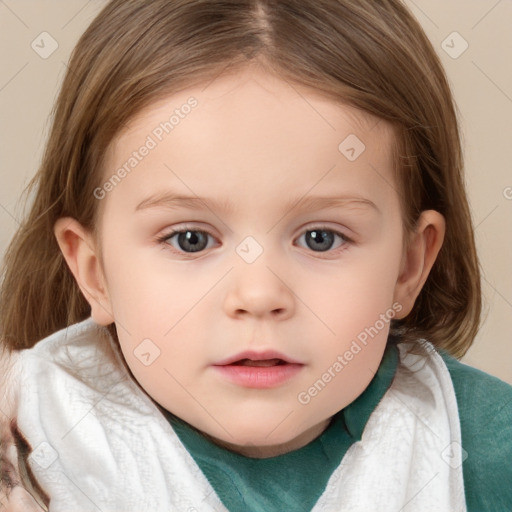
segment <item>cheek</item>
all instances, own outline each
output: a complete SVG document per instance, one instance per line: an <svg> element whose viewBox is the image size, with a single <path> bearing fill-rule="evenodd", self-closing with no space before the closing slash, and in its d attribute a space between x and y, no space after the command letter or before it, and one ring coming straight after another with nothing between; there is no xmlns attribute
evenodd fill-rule
<svg viewBox="0 0 512 512"><path fill-rule="evenodd" d="M329 279L325 280L323 290L318 283L310 289L309 296L314 297L314 301L321 313L321 317L332 331L345 337L353 337L366 327L373 325L392 306L395 286L399 271L400 257L399 251L376 251L373 255L358 254L357 261L353 261L345 266L340 265L340 270Z"/></svg>
<svg viewBox="0 0 512 512"><path fill-rule="evenodd" d="M370 381L378 368L386 345L391 322L401 308L393 299L395 286L400 264L400 240L385 244L362 251L347 266L340 266L340 270L329 280L325 280L323 290L317 285L310 288L309 293L317 307L318 315L323 322L316 323L322 348L318 351L319 361L319 371L324 372L330 368L337 375L319 401L329 406L329 401L349 403L363 391ZM335 364L339 372L332 369Z"/></svg>
<svg viewBox="0 0 512 512"><path fill-rule="evenodd" d="M180 404L190 398L185 390L194 388L201 379L201 373L208 361L208 351L204 341L208 334L208 320L199 314L205 309L202 304L197 305L197 296L189 297L178 290L169 289L155 281L141 279L124 286L125 296L120 291L116 305L120 320L116 319L116 324L127 328L118 328L119 342L126 362L138 383L153 399L165 407L170 408L172 404Z"/></svg>
<svg viewBox="0 0 512 512"><path fill-rule="evenodd" d="M116 320L126 327L128 331L141 329L145 325L152 326L152 334L156 334L158 323L167 325L167 330L171 327L175 318L184 314L184 304L189 303L190 288L186 287L177 279L171 279L157 268L153 262L144 257L144 251L128 250L121 252L112 247L105 247L105 253L110 250L111 257L105 259L105 272L107 276L108 290L112 311Z"/></svg>
<svg viewBox="0 0 512 512"><path fill-rule="evenodd" d="M324 389L315 399L315 407L325 415L329 415L350 403L365 390L378 369L386 346L389 333L390 323L396 314L392 301L392 286L390 290L375 289L366 283L359 283L360 286L349 287L333 296L333 302L326 302L327 306L322 318L327 326L318 325L318 332L323 332L322 337L318 335L314 376L306 385L304 389L306 392L319 381L327 383Z"/></svg>

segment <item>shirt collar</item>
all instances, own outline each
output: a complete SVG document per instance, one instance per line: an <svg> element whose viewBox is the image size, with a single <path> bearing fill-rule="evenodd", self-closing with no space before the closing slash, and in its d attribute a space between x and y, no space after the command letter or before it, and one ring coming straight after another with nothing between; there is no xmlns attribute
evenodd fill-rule
<svg viewBox="0 0 512 512"><path fill-rule="evenodd" d="M396 345L396 339L390 336L380 364L376 373L363 393L347 406L342 411L346 428L349 434L357 440L361 440L363 431L370 416L390 386L394 377L398 363L398 349Z"/></svg>

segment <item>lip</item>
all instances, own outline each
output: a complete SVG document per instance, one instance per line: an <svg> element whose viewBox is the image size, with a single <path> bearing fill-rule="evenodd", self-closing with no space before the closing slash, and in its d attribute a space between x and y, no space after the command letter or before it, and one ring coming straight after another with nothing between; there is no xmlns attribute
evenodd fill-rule
<svg viewBox="0 0 512 512"><path fill-rule="evenodd" d="M227 365L213 366L214 369L225 378L231 382L242 387L262 389L272 388L283 384L297 374L304 366L300 364L285 363L280 365L264 367L256 367L237 365Z"/></svg>
<svg viewBox="0 0 512 512"><path fill-rule="evenodd" d="M301 365L302 363L274 350L265 350L260 352L252 350L246 350L235 355L218 362L214 363L213 362L214 366L220 366L229 365L240 360L245 359L250 359L254 361L266 360L275 359L280 359L288 363Z"/></svg>
<svg viewBox="0 0 512 512"><path fill-rule="evenodd" d="M215 370L227 380L237 385L248 388L265 389L276 387L284 383L295 376L303 368L304 364L280 353L273 350L266 350L261 352L251 351L245 351L218 362L212 365ZM250 366L233 364L244 359L249 359L255 361L278 359L282 360L279 365L269 366Z"/></svg>

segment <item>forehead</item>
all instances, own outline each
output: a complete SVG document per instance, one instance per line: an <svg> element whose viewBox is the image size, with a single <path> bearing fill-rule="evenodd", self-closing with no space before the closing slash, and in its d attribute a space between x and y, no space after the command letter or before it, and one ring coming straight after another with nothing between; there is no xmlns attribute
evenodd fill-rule
<svg viewBox="0 0 512 512"><path fill-rule="evenodd" d="M224 194L224 200L233 199L233 189L246 203L251 200L251 191L265 190L269 198L286 200L286 195L299 196L313 190L325 192L340 184L363 193L383 191L386 183L392 183L392 146L394 142L394 131L387 123L359 110L336 102L315 91L299 86L255 68L217 77L210 83L180 91L150 106L133 119L109 147L103 176L106 181L123 166L128 172L111 197L123 190L136 199L167 186L198 195ZM144 146L152 147L141 159L139 152Z"/></svg>
<svg viewBox="0 0 512 512"><path fill-rule="evenodd" d="M194 118L198 121L200 117L196 112L201 111L205 117L209 114L213 115L224 112L224 122L229 124L231 111L243 112L248 115L247 121L261 120L269 122L269 128L282 120L281 115L284 111L289 124L296 120L309 121L316 125L320 123L324 129L336 130L340 121L344 122L353 129L361 133L372 132L377 125L382 129L373 135L391 135L392 127L381 119L366 112L330 98L325 94L270 73L256 65L251 65L233 72L220 75L206 83L181 90L170 96L155 102L134 117L114 139L113 145L122 139L126 142L131 137L139 137L141 127L145 132L151 126L169 119L173 112L187 104L191 97L195 98L200 108L194 110ZM240 124L238 115L233 121Z"/></svg>

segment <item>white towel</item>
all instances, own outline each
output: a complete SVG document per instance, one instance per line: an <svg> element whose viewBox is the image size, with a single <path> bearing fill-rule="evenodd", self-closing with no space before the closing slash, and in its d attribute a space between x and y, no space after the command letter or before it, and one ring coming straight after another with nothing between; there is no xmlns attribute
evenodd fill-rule
<svg viewBox="0 0 512 512"><path fill-rule="evenodd" d="M148 396L136 384L123 364L120 352L107 329L96 324L90 318L49 336L30 349L21 351L16 359L11 378L15 383L18 426L32 448L28 463L39 483L50 497L50 512L200 512L227 511L211 486L168 422ZM466 511L463 482L460 431L457 404L450 376L442 359L429 342L417 343L423 356L408 354L409 346L400 343L400 362L392 384L370 417L361 440L353 444L334 473L312 512L366 512L377 509L383 512L459 512Z"/></svg>

